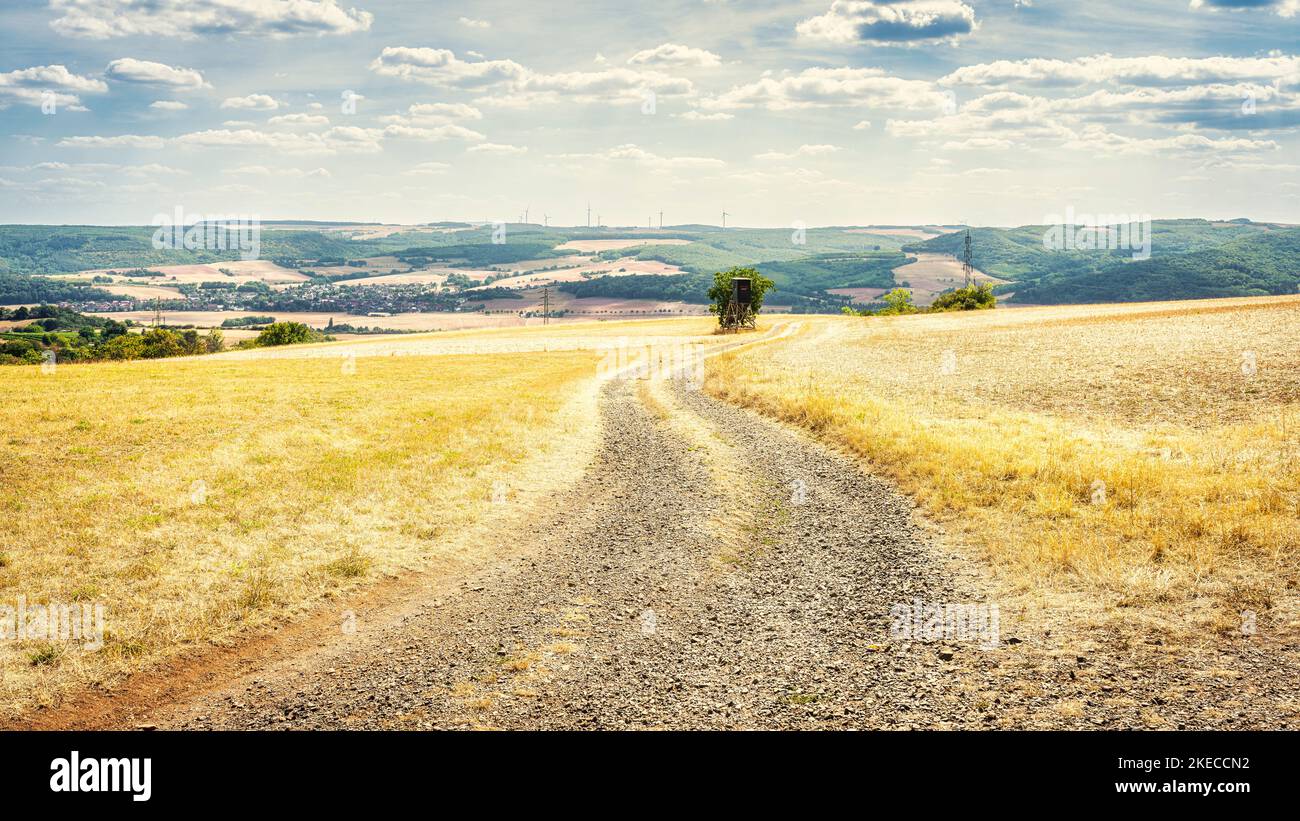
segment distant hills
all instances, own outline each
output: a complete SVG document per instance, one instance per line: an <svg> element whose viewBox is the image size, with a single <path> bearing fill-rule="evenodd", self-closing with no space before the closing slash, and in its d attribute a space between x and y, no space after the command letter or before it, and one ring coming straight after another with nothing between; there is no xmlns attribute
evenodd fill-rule
<svg viewBox="0 0 1300 821"><path fill-rule="evenodd" d="M657 261L677 267L680 273L593 277L556 286L576 296L703 303L714 271L738 265L755 266L778 283L770 303L805 311L837 311L851 299L832 291L847 289L885 289L895 286L894 270L923 253L962 255L965 233L950 226L889 226L758 229L694 225L667 225L662 232L627 228L552 227L511 223L503 243L494 242L492 225L438 222L359 234L339 228L374 224L283 220L263 225L260 257L298 271L351 263L362 267L337 279L363 280L373 273L355 259L394 258L404 267L484 268L528 260L545 261L580 254L593 260ZM1004 281L996 290L1012 303L1049 304L1184 299L1293 293L1300 289L1300 228L1239 219L1217 222L1198 219L1158 220L1150 224L1150 258L1136 260L1130 248L1054 250L1043 246L1051 226L971 229L974 267ZM91 282L72 283L44 277L87 270L219 262L238 258L237 252L152 248L152 227L40 226L0 225L0 304L106 298ZM638 246L580 252L560 247L568 242L629 238L645 242ZM1097 236L1103 238L1125 226L1105 226Z"/></svg>
<svg viewBox="0 0 1300 821"><path fill-rule="evenodd" d="M981 271L1012 282L997 290L1014 293L1014 303L1043 304L1168 300L1295 293L1300 285L1300 228L1236 220L1217 222L1196 219L1152 221L1149 259L1135 259L1132 249L1050 250L1043 246L1049 226L1025 226L1009 229L971 228L973 265ZM905 246L904 251L946 253L961 256L965 232L955 232ZM1119 226L1107 226L1102 235L1119 230Z"/></svg>

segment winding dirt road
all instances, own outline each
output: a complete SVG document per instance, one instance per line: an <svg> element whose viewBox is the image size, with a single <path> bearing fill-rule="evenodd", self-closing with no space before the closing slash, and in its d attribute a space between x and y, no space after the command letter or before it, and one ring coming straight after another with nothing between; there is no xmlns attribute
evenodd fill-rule
<svg viewBox="0 0 1300 821"><path fill-rule="evenodd" d="M913 517L910 503L845 460L770 423L706 397L682 382L614 381L602 396L603 443L596 462L581 483L507 539L510 558L483 570L450 595L347 616L339 622L356 633L276 663L187 702L158 709L147 721L162 727L215 728L745 728L928 725L941 722L981 723L980 712L944 698L952 655L936 644L912 655L889 652L890 605L919 597L970 600L941 568Z"/></svg>
<svg viewBox="0 0 1300 821"><path fill-rule="evenodd" d="M1055 633L1047 621L1003 615L994 647L972 638L898 636L891 610L920 601L986 606L998 588L983 566L945 548L941 532L917 515L910 501L854 461L778 423L711 398L683 379L648 381L614 378L601 389L598 451L582 479L558 495L495 518L488 532L493 562L452 573L424 573L383 581L270 635L129 682L126 688L89 694L82 702L28 716L25 726L50 728L385 729L519 728L523 729L1056 728L1207 727L1287 727L1292 719L1278 701L1294 684L1274 655L1245 643L1198 658L1116 640L1101 644Z"/></svg>

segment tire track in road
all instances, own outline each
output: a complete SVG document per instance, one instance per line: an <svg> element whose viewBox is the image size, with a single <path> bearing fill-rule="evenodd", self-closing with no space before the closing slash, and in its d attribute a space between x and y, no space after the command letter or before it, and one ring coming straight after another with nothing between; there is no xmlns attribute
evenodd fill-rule
<svg viewBox="0 0 1300 821"><path fill-rule="evenodd" d="M705 397L682 382L662 383L649 401L636 382L617 380L606 385L601 403L605 437L595 464L584 479L529 526L530 548L466 581L458 595L425 603L389 624L378 618L372 635L295 671L249 677L158 714L161 726L240 728L745 728L893 726L956 720L961 711L934 703L951 677L935 650L899 656L888 651L889 606L916 596L950 601L957 593L935 560L906 500L844 459L764 419ZM806 498L792 498L793 483L803 482Z"/></svg>

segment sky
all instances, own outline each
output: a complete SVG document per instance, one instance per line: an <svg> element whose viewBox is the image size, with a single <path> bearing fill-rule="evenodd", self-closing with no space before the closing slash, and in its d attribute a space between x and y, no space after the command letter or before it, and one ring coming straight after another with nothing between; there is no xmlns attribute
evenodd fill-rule
<svg viewBox="0 0 1300 821"><path fill-rule="evenodd" d="M416 223L450 220L586 224L633 225L701 223L760 227L887 224L1037 225L1067 214L1300 221L1300 0L989 0L865 0L524 3L376 0L5 0L0 18L0 223L151 224L159 214Z"/></svg>

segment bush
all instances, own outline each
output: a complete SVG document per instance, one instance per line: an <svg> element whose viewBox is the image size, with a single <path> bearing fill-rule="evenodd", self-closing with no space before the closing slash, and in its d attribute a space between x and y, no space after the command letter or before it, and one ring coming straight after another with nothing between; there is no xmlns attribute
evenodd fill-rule
<svg viewBox="0 0 1300 821"><path fill-rule="evenodd" d="M995 307L996 301L990 282L961 288L941 295L934 301L929 310L933 312L976 310L990 309Z"/></svg>
<svg viewBox="0 0 1300 821"><path fill-rule="evenodd" d="M120 361L140 358L143 354L144 344L141 336L133 334L123 334L111 338L97 346L95 353L97 358Z"/></svg>
<svg viewBox="0 0 1300 821"><path fill-rule="evenodd" d="M295 322L275 322L260 332L253 342L255 346L274 346L320 342L326 340L325 335L304 324Z"/></svg>
<svg viewBox="0 0 1300 821"><path fill-rule="evenodd" d="M913 304L910 292L902 288L896 288L882 296L886 307L878 311L875 315L897 315L918 313L919 309Z"/></svg>

